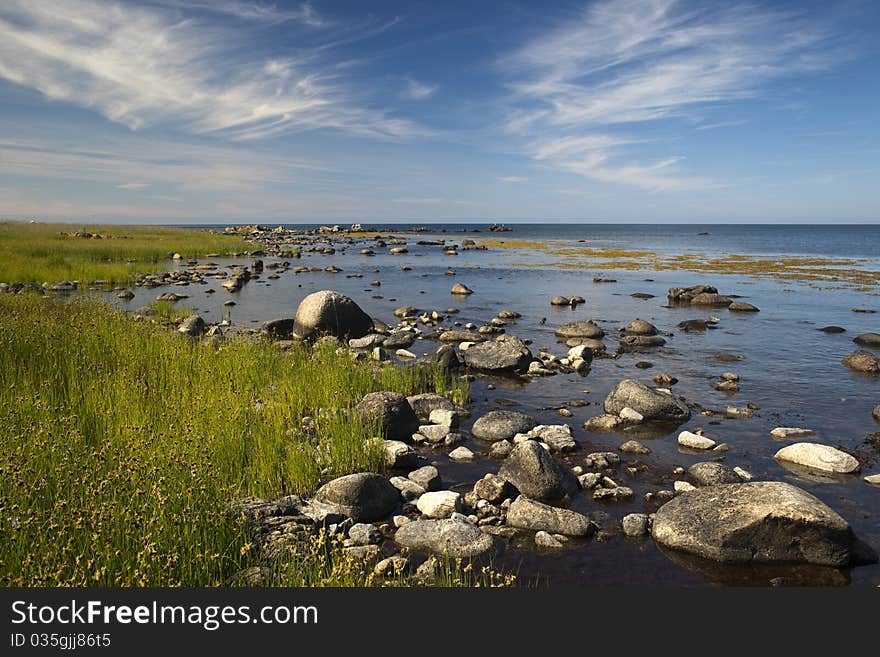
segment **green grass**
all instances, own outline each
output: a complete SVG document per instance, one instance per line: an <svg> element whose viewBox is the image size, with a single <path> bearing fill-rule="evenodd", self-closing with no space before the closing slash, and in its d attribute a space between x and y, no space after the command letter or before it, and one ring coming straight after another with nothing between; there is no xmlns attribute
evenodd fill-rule
<svg viewBox="0 0 880 657"><path fill-rule="evenodd" d="M36 295L0 294L0 583L9 586L108 586L217 585L254 561L254 551L242 526L223 511L228 502L246 495L271 498L290 493L308 494L332 477L356 471L380 471L382 458L374 427L362 425L350 411L365 393L377 390L394 390L409 394L433 389L464 403L467 385L447 378L434 367L382 367L325 349L296 348L286 353L263 341L228 340L217 349L191 342L150 322L136 322L96 301L44 299ZM300 557L298 585L366 583L361 576L344 576L326 567L320 551ZM314 419L314 429L302 428L305 415Z"/></svg>
<svg viewBox="0 0 880 657"><path fill-rule="evenodd" d="M177 252L185 258L203 257L210 253L224 254L239 253L255 248L239 237L206 230L186 230L153 226L85 226L70 224L53 224L13 222L0 222L0 282L13 283L37 283L76 280L85 285L95 280L103 280L115 284L127 284L139 273L155 273L169 270L171 256ZM100 239L73 236L77 232L85 232L95 235L101 235Z"/></svg>

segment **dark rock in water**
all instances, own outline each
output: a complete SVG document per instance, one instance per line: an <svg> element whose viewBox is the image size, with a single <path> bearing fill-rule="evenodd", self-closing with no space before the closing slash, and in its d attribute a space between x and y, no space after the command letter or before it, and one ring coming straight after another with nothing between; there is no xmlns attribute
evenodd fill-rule
<svg viewBox="0 0 880 657"><path fill-rule="evenodd" d="M851 311L855 313L873 314L877 312L876 310L864 308L852 308Z"/></svg>
<svg viewBox="0 0 880 657"><path fill-rule="evenodd" d="M473 291L466 286L460 283L457 283L452 286L451 290L451 294L456 295L468 295L473 294Z"/></svg>
<svg viewBox="0 0 880 657"><path fill-rule="evenodd" d="M729 311L738 312L759 312L759 308L751 304L743 302L734 302L727 306Z"/></svg>
<svg viewBox="0 0 880 657"><path fill-rule="evenodd" d="M691 305L700 306L729 306L732 302L731 298L715 293L703 293L695 296L690 300Z"/></svg>
<svg viewBox="0 0 880 657"><path fill-rule="evenodd" d="M440 520L417 520L405 524L397 530L394 539L398 545L416 551L428 551L437 555L446 555L453 558L469 558L479 556L490 551L494 544L494 539L489 535L484 533L476 526L462 520L454 519L442 519Z"/></svg>
<svg viewBox="0 0 880 657"><path fill-rule="evenodd" d="M659 330L651 323L641 319L637 319L628 324L624 329L624 334L636 336L656 336Z"/></svg>
<svg viewBox="0 0 880 657"><path fill-rule="evenodd" d="M684 403L671 395L651 389L639 382L631 379L627 379L620 382L609 394L604 403L604 409L607 414L619 415L623 408L629 407L643 416L645 421L664 421L680 423L690 418L690 411Z"/></svg>
<svg viewBox="0 0 880 657"><path fill-rule="evenodd" d="M667 298L670 305L685 305L690 304L693 298L701 294L717 294L717 288L705 285L699 285L686 288L669 288Z"/></svg>
<svg viewBox="0 0 880 657"><path fill-rule="evenodd" d="M753 482L718 485L695 489L678 496L658 509L652 528L652 537L661 545L718 561L730 563L807 563L840 567L849 565L853 556L854 537L851 528L843 518L818 499L798 488L784 482Z"/></svg>
<svg viewBox="0 0 880 657"><path fill-rule="evenodd" d="M626 335L620 339L620 349L624 352L638 351L643 349L647 349L659 347L665 345L666 341L663 337L655 335Z"/></svg>
<svg viewBox="0 0 880 657"><path fill-rule="evenodd" d="M357 473L332 480L320 488L315 495L314 501L357 522L372 522L381 520L389 515L397 505L400 498L399 491L383 476L372 473Z"/></svg>
<svg viewBox="0 0 880 657"><path fill-rule="evenodd" d="M831 334L837 334L846 332L846 329L838 326L830 325L831 326L826 326L819 329L820 331Z"/></svg>
<svg viewBox="0 0 880 657"><path fill-rule="evenodd" d="M672 376L667 373L661 373L654 376L652 380L654 384L660 387L669 387L676 384L678 381L677 377Z"/></svg>
<svg viewBox="0 0 880 657"><path fill-rule="evenodd" d="M494 341L477 344L464 351L464 361L467 366L475 369L500 372L507 371L524 371L528 369L530 363L533 359L532 353L522 341L513 336L502 335Z"/></svg>
<svg viewBox="0 0 880 657"><path fill-rule="evenodd" d="M554 306L567 306L571 305L570 298L563 296L556 296L551 299L550 304Z"/></svg>
<svg viewBox="0 0 880 657"><path fill-rule="evenodd" d="M203 319L198 315L192 315L183 320L178 327L178 331L183 334L188 336L195 337L202 335L206 329L206 325Z"/></svg>
<svg viewBox="0 0 880 657"><path fill-rule="evenodd" d="M858 349L849 356L845 358L841 361L843 365L854 371L875 375L880 373L880 360L870 352L862 349Z"/></svg>
<svg viewBox="0 0 880 657"><path fill-rule="evenodd" d="M455 410L455 406L452 401L436 393L423 393L407 397L407 400L415 413L420 422L428 422L431 412L435 410L447 410L451 411Z"/></svg>
<svg viewBox="0 0 880 657"><path fill-rule="evenodd" d="M405 349L409 348L415 341L415 334L405 331L394 331L385 340L383 345L387 350Z"/></svg>
<svg viewBox="0 0 880 657"><path fill-rule="evenodd" d="M586 516L571 510L555 507L536 501L521 495L510 505L507 516L507 524L518 528L580 537L587 536L595 530L595 526Z"/></svg>
<svg viewBox="0 0 880 657"><path fill-rule="evenodd" d="M681 322L677 325L679 329L685 332L693 332L704 331L711 327L709 323L702 319L693 319L691 320L686 320Z"/></svg>
<svg viewBox="0 0 880 657"><path fill-rule="evenodd" d="M456 369L462 366L462 362L458 354L453 346L448 344L440 346L432 356L432 360L438 364L443 370L451 370Z"/></svg>
<svg viewBox="0 0 880 657"><path fill-rule="evenodd" d="M353 300L338 292L325 290L310 294L300 303L295 316L293 332L295 336L303 339L315 337L319 335L329 335L349 339L363 337L373 331L374 321Z"/></svg>
<svg viewBox="0 0 880 657"><path fill-rule="evenodd" d="M591 319L587 321L578 321L567 323L557 328L555 332L556 335L563 338L583 338L598 339L604 337L604 331L595 324Z"/></svg>
<svg viewBox="0 0 880 657"><path fill-rule="evenodd" d="M712 486L721 484L740 483L743 481L732 468L721 463L713 462L701 462L693 465L688 469L688 474L701 486Z"/></svg>
<svg viewBox="0 0 880 657"><path fill-rule="evenodd" d="M439 337L439 341L446 343L475 342L483 342L488 339L486 335L475 332L462 331L456 330L448 330L441 333Z"/></svg>
<svg viewBox="0 0 880 657"><path fill-rule="evenodd" d="M538 500L554 500L573 495L580 489L577 479L565 465L556 459L536 441L528 440L515 445L499 470L498 476L510 482L525 496Z"/></svg>
<svg viewBox="0 0 880 657"><path fill-rule="evenodd" d="M634 298L645 300L653 298L655 298L655 295L650 294L646 293L634 293L630 295L630 296Z"/></svg>
<svg viewBox="0 0 880 657"><path fill-rule="evenodd" d="M408 317L414 317L419 314L419 309L413 306L405 306L395 309L393 315L401 319Z"/></svg>
<svg viewBox="0 0 880 657"><path fill-rule="evenodd" d="M383 436L388 439L406 442L412 442L412 435L418 431L419 421L406 397L399 393L388 391L368 393L354 409L363 423L378 423L380 429Z"/></svg>
<svg viewBox="0 0 880 657"><path fill-rule="evenodd" d="M880 334L876 333L865 333L853 339L853 342L859 345L871 348L880 348Z"/></svg>
<svg viewBox="0 0 880 657"><path fill-rule="evenodd" d="M511 440L517 433L527 433L537 425L536 420L529 415L515 411L505 411L490 411L476 420L471 430L472 435L481 440L493 442L503 440Z"/></svg>

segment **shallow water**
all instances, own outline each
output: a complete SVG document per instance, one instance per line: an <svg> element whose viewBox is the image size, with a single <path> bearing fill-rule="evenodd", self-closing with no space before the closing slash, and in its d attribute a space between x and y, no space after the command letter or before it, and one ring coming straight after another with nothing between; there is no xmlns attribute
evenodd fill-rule
<svg viewBox="0 0 880 657"><path fill-rule="evenodd" d="M585 513L603 511L616 520L630 512L652 511L641 500L645 492L672 487L674 469L718 456L681 451L676 442L678 431L702 427L715 441L729 443L724 462L744 467L758 479L785 480L810 491L845 517L861 539L880 552L880 488L867 485L860 476L880 472L880 456L864 441L880 429L870 412L880 401L880 379L853 374L839 362L856 348L851 339L864 332L880 332L880 314L853 313L854 306L880 309L878 291L826 290L803 284L736 275L705 275L682 271L599 271L509 267L511 251L463 251L457 256L444 256L440 247L415 245L432 234L407 235L409 254L393 256L378 248L375 258L358 254L369 239L331 255L305 254L292 265L341 267L342 272L283 273L277 281L266 280L269 270L233 294L218 285L135 289L135 299L117 305L132 310L171 290L191 297L179 303L196 308L210 322L226 318L239 327L255 326L267 319L292 316L301 298L319 289L336 289L354 298L368 313L394 325L393 309L409 304L424 310L460 309L449 321L487 323L502 309L516 310L523 315L506 332L532 340L533 353L542 348L563 357L567 349L552 332L559 324L576 319L593 319L604 329L609 353L615 350L618 328L639 317L672 334L663 349L595 360L588 377L562 374L529 382L480 378L472 384L472 415L463 428L487 410L515 406L546 424L568 423L583 448L568 459L573 466L591 451L612 451L632 436L646 443L653 452L638 459L649 468L630 478L621 467L615 479L635 491L634 501L626 503L595 502L587 494L576 497L571 507ZM635 541L619 535L603 540L585 541L556 553L537 553L528 548L507 547L498 562L518 571L522 581L572 585L665 584L700 586L709 584L762 585L781 575L787 583L834 585L880 585L880 566L870 565L845 571L817 568L732 568L661 552L650 539ZM601 412L603 397L623 378L635 378L649 384L658 372L667 372L680 379L673 392L721 414L710 418L695 413L688 423L661 437L586 433L581 424ZM868 457L860 475L832 480L786 469L771 457L785 443L773 440L768 431L777 426L805 426L817 431L817 440ZM840 238L830 239L827 254L819 250L823 233L810 226L809 240L795 230L740 227L726 243L718 236L713 249L734 253L803 253L869 256L880 253L880 231L870 226L854 239L860 248L845 250ZM724 309L665 308L667 288L708 283L758 306L762 312L737 314ZM466 445L479 454L472 464L450 462L443 450L422 452L436 463L447 486L466 488L487 472L496 472L501 464L484 456L489 447L469 439ZM648 231L637 244L635 226L619 234L601 232L603 238L630 246L674 250L673 231ZM719 316L718 328L701 333L678 332L680 320ZM740 392L733 394L716 391L710 386L726 370L740 374ZM691 248L699 230L721 233L719 227L678 227L679 250ZM751 419L728 419L723 416L725 405L742 407L751 402L761 407ZM556 294L584 296L587 301L575 309L550 307L549 299ZM554 409L570 400L588 401L587 407L569 407L574 417L561 418ZM448 293L454 281L464 283L476 292L465 299ZM419 340L410 350L422 354L437 348L437 342ZM721 362L708 357L720 352L744 356L739 362ZM847 333L832 335L816 329L833 324L847 328ZM589 230L568 228L567 239L584 239ZM513 232L496 235L520 239L528 230L514 226ZM249 264L249 259L212 260L222 265ZM594 274L617 279L616 283L592 283ZM486 237L446 233L435 237L453 239ZM647 301L630 297L634 291L656 295ZM652 362L652 369L635 368L638 361ZM222 304L231 298L238 304L230 309Z"/></svg>

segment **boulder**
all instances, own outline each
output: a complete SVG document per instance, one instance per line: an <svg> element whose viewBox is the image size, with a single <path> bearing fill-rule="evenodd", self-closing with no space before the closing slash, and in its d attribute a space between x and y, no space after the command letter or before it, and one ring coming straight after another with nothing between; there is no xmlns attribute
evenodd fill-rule
<svg viewBox="0 0 880 657"><path fill-rule="evenodd" d="M576 321L564 324L556 329L555 333L558 337L567 338L580 338L599 339L604 336L604 331L590 319L586 321Z"/></svg>
<svg viewBox="0 0 880 657"><path fill-rule="evenodd" d="M403 442L394 440L383 440L384 459L386 467L392 469L410 469L416 467L418 462L418 454L411 446Z"/></svg>
<svg viewBox="0 0 880 657"><path fill-rule="evenodd" d="M382 346L383 346L386 340L386 336L375 333L371 333L363 337L349 340L349 347L353 349L367 350Z"/></svg>
<svg viewBox="0 0 880 657"><path fill-rule="evenodd" d="M860 466L856 458L831 446L815 443L800 442L789 445L779 450L773 457L777 460L792 463L805 467L838 474L847 474L857 471Z"/></svg>
<svg viewBox="0 0 880 657"><path fill-rule="evenodd" d="M523 494L533 499L542 500L553 500L575 495L579 487L577 480L565 465L558 461L546 450L536 442L531 440L516 444L500 468L498 476L510 482Z"/></svg>
<svg viewBox="0 0 880 657"><path fill-rule="evenodd" d="M865 333L854 338L853 342L859 345L872 348L880 348L880 334L876 333Z"/></svg>
<svg viewBox="0 0 880 657"><path fill-rule="evenodd" d="M439 472L435 466L427 465L412 471L408 475L409 480L420 486L427 491L435 491L439 489L441 485L441 478Z"/></svg>
<svg viewBox="0 0 880 657"><path fill-rule="evenodd" d="M706 450L715 448L717 444L714 440L699 434L688 431L682 431L678 437L678 445L692 449Z"/></svg>
<svg viewBox="0 0 880 657"><path fill-rule="evenodd" d="M206 322L198 315L191 315L181 322L177 329L181 334L193 337L201 336L206 331Z"/></svg>
<svg viewBox="0 0 880 657"><path fill-rule="evenodd" d="M371 522L381 520L390 514L398 504L399 492L390 482L380 475L372 473L358 473L337 478L323 485L316 493L314 501L335 512L351 518L354 522Z"/></svg>
<svg viewBox="0 0 880 657"><path fill-rule="evenodd" d="M769 432L772 438L779 440L784 440L806 438L815 436L815 432L811 429L795 427L776 427Z"/></svg>
<svg viewBox="0 0 880 657"><path fill-rule="evenodd" d="M435 393L423 393L407 397L407 400L419 421L428 422L432 412L436 410L446 410L450 411L455 410L455 406L452 401L447 398Z"/></svg>
<svg viewBox="0 0 880 657"><path fill-rule="evenodd" d="M513 527L537 531L544 531L554 534L560 534L580 537L589 535L595 527L586 516L571 510L551 506L519 495L509 507L507 515L507 524Z"/></svg>
<svg viewBox="0 0 880 657"><path fill-rule="evenodd" d="M469 295L473 293L473 291L463 284L457 283L452 286L451 290L451 294L456 295Z"/></svg>
<svg viewBox="0 0 880 657"><path fill-rule="evenodd" d="M394 539L398 545L415 551L426 551L439 555L446 555L453 558L467 558L474 557L487 553L492 549L495 540L489 535L484 533L476 526L458 519L443 519L439 520L417 520L405 524L397 530Z"/></svg>
<svg viewBox="0 0 880 657"><path fill-rule="evenodd" d="M282 340L289 339L293 336L294 322L294 318L279 318L265 321L261 326L261 332L269 338Z"/></svg>
<svg viewBox="0 0 880 657"><path fill-rule="evenodd" d="M851 528L843 518L815 497L796 487L783 482L749 482L706 487L682 494L660 507L654 519L652 533L654 540L663 546L725 563L805 563L841 567L851 563L854 537Z"/></svg>
<svg viewBox="0 0 880 657"><path fill-rule="evenodd" d="M627 379L620 382L605 399L604 408L606 413L618 415L623 408L629 407L644 417L645 421L666 421L680 423L690 418L690 411L684 403L671 395L651 389L639 382L631 379Z"/></svg>
<svg viewBox="0 0 880 657"><path fill-rule="evenodd" d="M620 350L626 352L639 351L645 349L649 349L664 346L667 342L663 337L656 335L625 335L620 340Z"/></svg>
<svg viewBox="0 0 880 657"><path fill-rule="evenodd" d="M717 294L717 288L706 285L699 285L686 288L669 288L667 298L670 305L685 305L690 304L693 298L701 294Z"/></svg>
<svg viewBox="0 0 880 657"><path fill-rule="evenodd" d="M688 474L701 486L713 486L721 484L740 483L742 480L732 468L721 463L715 462L701 462L693 465L688 469Z"/></svg>
<svg viewBox="0 0 880 657"><path fill-rule="evenodd" d="M336 291L324 290L307 295L300 304L295 315L293 332L296 337L303 339L315 337L319 335L330 335L349 339L362 337L372 332L374 325L372 318L368 315L349 297Z"/></svg>
<svg viewBox="0 0 880 657"><path fill-rule="evenodd" d="M849 356L842 360L842 364L854 371L875 375L880 373L880 360L870 352L862 349L858 349Z"/></svg>
<svg viewBox="0 0 880 657"><path fill-rule="evenodd" d="M426 492L418 498L417 505L418 510L424 515L428 517L437 519L448 518L454 513L460 511L461 507L461 496L458 492L448 491L442 491Z"/></svg>
<svg viewBox="0 0 880 657"><path fill-rule="evenodd" d="M471 347L464 352L464 360L466 365L474 369L497 372L526 371L533 359L533 355L526 345L519 339L513 336L501 335L494 341L480 343Z"/></svg>
<svg viewBox="0 0 880 657"><path fill-rule="evenodd" d="M489 442L505 440L511 440L516 434L528 432L536 426L535 418L521 412L500 410L489 412L479 418L474 422L471 432L474 437Z"/></svg>
<svg viewBox="0 0 880 657"><path fill-rule="evenodd" d="M624 330L627 335L642 336L652 336L657 335L658 329L653 324L641 319L636 319L627 325Z"/></svg>
<svg viewBox="0 0 880 657"><path fill-rule="evenodd" d="M397 441L412 442L412 435L418 430L419 422L412 408L406 398L402 394L390 391L381 391L367 394L354 408L361 421L367 424L377 423L384 438Z"/></svg>
<svg viewBox="0 0 880 657"><path fill-rule="evenodd" d="M632 513L622 517L621 525L623 532L627 537L635 538L643 536L647 534L649 530L649 519L648 515L641 513Z"/></svg>
<svg viewBox="0 0 880 657"><path fill-rule="evenodd" d="M391 333L388 337L384 339L382 346L388 350L407 349L414 343L416 338L415 334L405 331L396 331Z"/></svg>
<svg viewBox="0 0 880 657"><path fill-rule="evenodd" d="M514 436L514 442L518 442L522 440L535 440L545 443L550 447L552 451L561 452L573 451L577 448L577 444L574 440L571 433L571 429L569 425L538 425L526 433L521 433Z"/></svg>
<svg viewBox="0 0 880 657"><path fill-rule="evenodd" d="M759 308L749 303L743 302L733 302L728 305L728 310L734 312L759 312Z"/></svg>

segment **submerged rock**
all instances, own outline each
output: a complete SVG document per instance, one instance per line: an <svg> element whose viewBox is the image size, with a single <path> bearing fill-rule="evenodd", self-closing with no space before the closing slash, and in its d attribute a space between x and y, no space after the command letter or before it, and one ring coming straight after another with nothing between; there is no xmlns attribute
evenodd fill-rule
<svg viewBox="0 0 880 657"><path fill-rule="evenodd" d="M631 379L627 379L620 382L607 397L604 403L604 412L618 416L623 408L629 407L644 417L645 421L656 421L683 422L690 418L690 411L684 403L671 395L651 389L639 382Z"/></svg>
<svg viewBox="0 0 880 657"><path fill-rule="evenodd" d="M769 432L772 438L779 440L785 440L811 437L815 435L815 432L811 429L795 427L776 427Z"/></svg>
<svg viewBox="0 0 880 657"><path fill-rule="evenodd" d="M851 528L843 518L818 499L798 488L784 482L753 482L720 485L697 489L676 497L658 509L652 528L652 537L661 545L718 561L729 563L808 563L840 567L851 563L854 538Z"/></svg>
<svg viewBox="0 0 880 657"><path fill-rule="evenodd" d="M293 332L295 336L304 339L323 334L344 338L361 338L373 331L373 320L349 297L336 291L324 290L309 294L300 304L295 315Z"/></svg>

